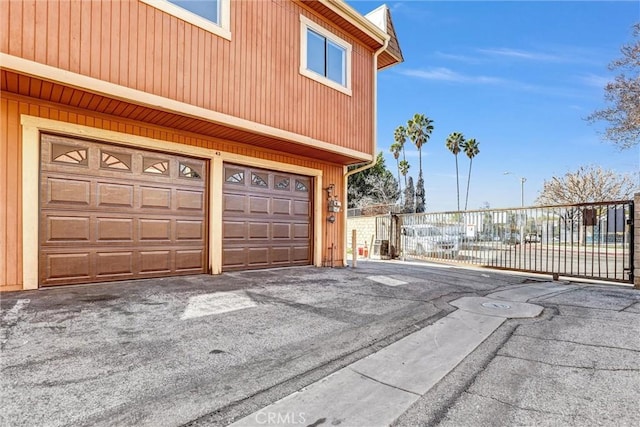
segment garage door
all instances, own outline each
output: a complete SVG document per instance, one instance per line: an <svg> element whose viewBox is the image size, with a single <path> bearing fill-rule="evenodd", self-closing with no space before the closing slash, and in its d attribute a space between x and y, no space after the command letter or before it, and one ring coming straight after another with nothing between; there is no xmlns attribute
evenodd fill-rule
<svg viewBox="0 0 640 427"><path fill-rule="evenodd" d="M234 270L311 264L311 222L312 179L308 177L272 171L225 164L224 178L223 219L223 270Z"/></svg>
<svg viewBox="0 0 640 427"><path fill-rule="evenodd" d="M52 135L43 135L41 141L41 191L39 272L41 286L95 282L200 273L206 272L206 227L207 164L204 160L177 156Z"/></svg>

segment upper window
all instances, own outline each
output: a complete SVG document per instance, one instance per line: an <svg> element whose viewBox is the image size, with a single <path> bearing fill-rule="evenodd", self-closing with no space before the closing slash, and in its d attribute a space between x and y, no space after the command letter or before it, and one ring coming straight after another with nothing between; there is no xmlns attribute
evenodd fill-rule
<svg viewBox="0 0 640 427"><path fill-rule="evenodd" d="M183 20L227 39L231 40L230 25L230 0L142 0L142 1Z"/></svg>
<svg viewBox="0 0 640 427"><path fill-rule="evenodd" d="M301 24L301 60L300 73L306 76L351 96L351 45L337 36L307 18L300 16Z"/></svg>

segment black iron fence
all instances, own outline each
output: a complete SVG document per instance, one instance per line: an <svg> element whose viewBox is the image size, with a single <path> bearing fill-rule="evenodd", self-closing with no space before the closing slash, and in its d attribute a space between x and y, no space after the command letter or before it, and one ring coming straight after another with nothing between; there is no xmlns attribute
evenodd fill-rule
<svg viewBox="0 0 640 427"><path fill-rule="evenodd" d="M376 227L376 239L382 243L383 255L402 257L409 259L435 259L505 269L626 282L633 281L633 200L596 203L490 210L378 216Z"/></svg>

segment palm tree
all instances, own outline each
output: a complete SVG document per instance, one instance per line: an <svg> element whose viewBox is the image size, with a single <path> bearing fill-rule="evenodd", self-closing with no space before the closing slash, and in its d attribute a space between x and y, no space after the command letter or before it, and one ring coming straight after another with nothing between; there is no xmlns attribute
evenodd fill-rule
<svg viewBox="0 0 640 427"><path fill-rule="evenodd" d="M459 182L459 172L458 161L457 156L461 150L461 146L465 142L463 134L458 132L453 132L447 137L446 142L446 146L450 152L452 152L455 157L456 171L457 197L457 210L460 211L460 205Z"/></svg>
<svg viewBox="0 0 640 427"><path fill-rule="evenodd" d="M408 136L418 149L419 151L419 174L422 175L421 147L427 143L433 131L433 121L424 115L416 113L408 122L406 132Z"/></svg>
<svg viewBox="0 0 640 427"><path fill-rule="evenodd" d="M403 160L406 162L405 152L404 147L407 137L407 132L406 128L400 125L395 129L394 134L394 140L400 147L402 152ZM404 175L405 187L406 189L407 183L406 173ZM408 166L407 169L408 171Z"/></svg>
<svg viewBox="0 0 640 427"><path fill-rule="evenodd" d="M479 143L473 138L465 141L461 144L462 149L470 160L467 188L466 194L465 205L465 210L467 210L468 197L472 165L473 158L479 153Z"/></svg>
<svg viewBox="0 0 640 427"><path fill-rule="evenodd" d="M418 214L424 212L426 201L426 196L424 188L424 183L422 169L421 149L423 145L427 143L434 128L432 120L421 114L416 114L407 122L407 135L419 150L419 165L420 169L416 188L415 192L416 196L415 206L415 210Z"/></svg>
<svg viewBox="0 0 640 427"><path fill-rule="evenodd" d="M405 183L407 179L407 177L408 171L410 167L410 166L409 162L405 160L401 160L399 163L399 169L400 173L404 176ZM405 187L406 188L407 188L406 184Z"/></svg>
<svg viewBox="0 0 640 427"><path fill-rule="evenodd" d="M400 154L402 150L402 145L397 142L394 142L390 147L390 151L393 155L396 160L397 164L398 182L398 190L401 195L402 187L401 189L400 172L400 167L399 160Z"/></svg>

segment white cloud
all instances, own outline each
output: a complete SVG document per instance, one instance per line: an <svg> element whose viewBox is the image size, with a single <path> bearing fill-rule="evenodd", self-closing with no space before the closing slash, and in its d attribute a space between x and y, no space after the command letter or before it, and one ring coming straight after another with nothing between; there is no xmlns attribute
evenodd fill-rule
<svg viewBox="0 0 640 427"><path fill-rule="evenodd" d="M578 76L578 79L584 84L588 86L599 88L603 88L614 79L604 76L593 74L585 74L587 75Z"/></svg>
<svg viewBox="0 0 640 427"><path fill-rule="evenodd" d="M400 73L411 77L415 77L427 80L447 81L451 82L466 83L495 84L503 84L507 82L506 80L500 78L478 75L479 76L466 75L456 72L448 68L441 67L423 70L415 69L402 70Z"/></svg>
<svg viewBox="0 0 640 427"><path fill-rule="evenodd" d="M492 56L499 56L518 59L551 62L562 62L567 60L566 56L537 52L507 48L494 48L492 49L478 49L478 52Z"/></svg>

